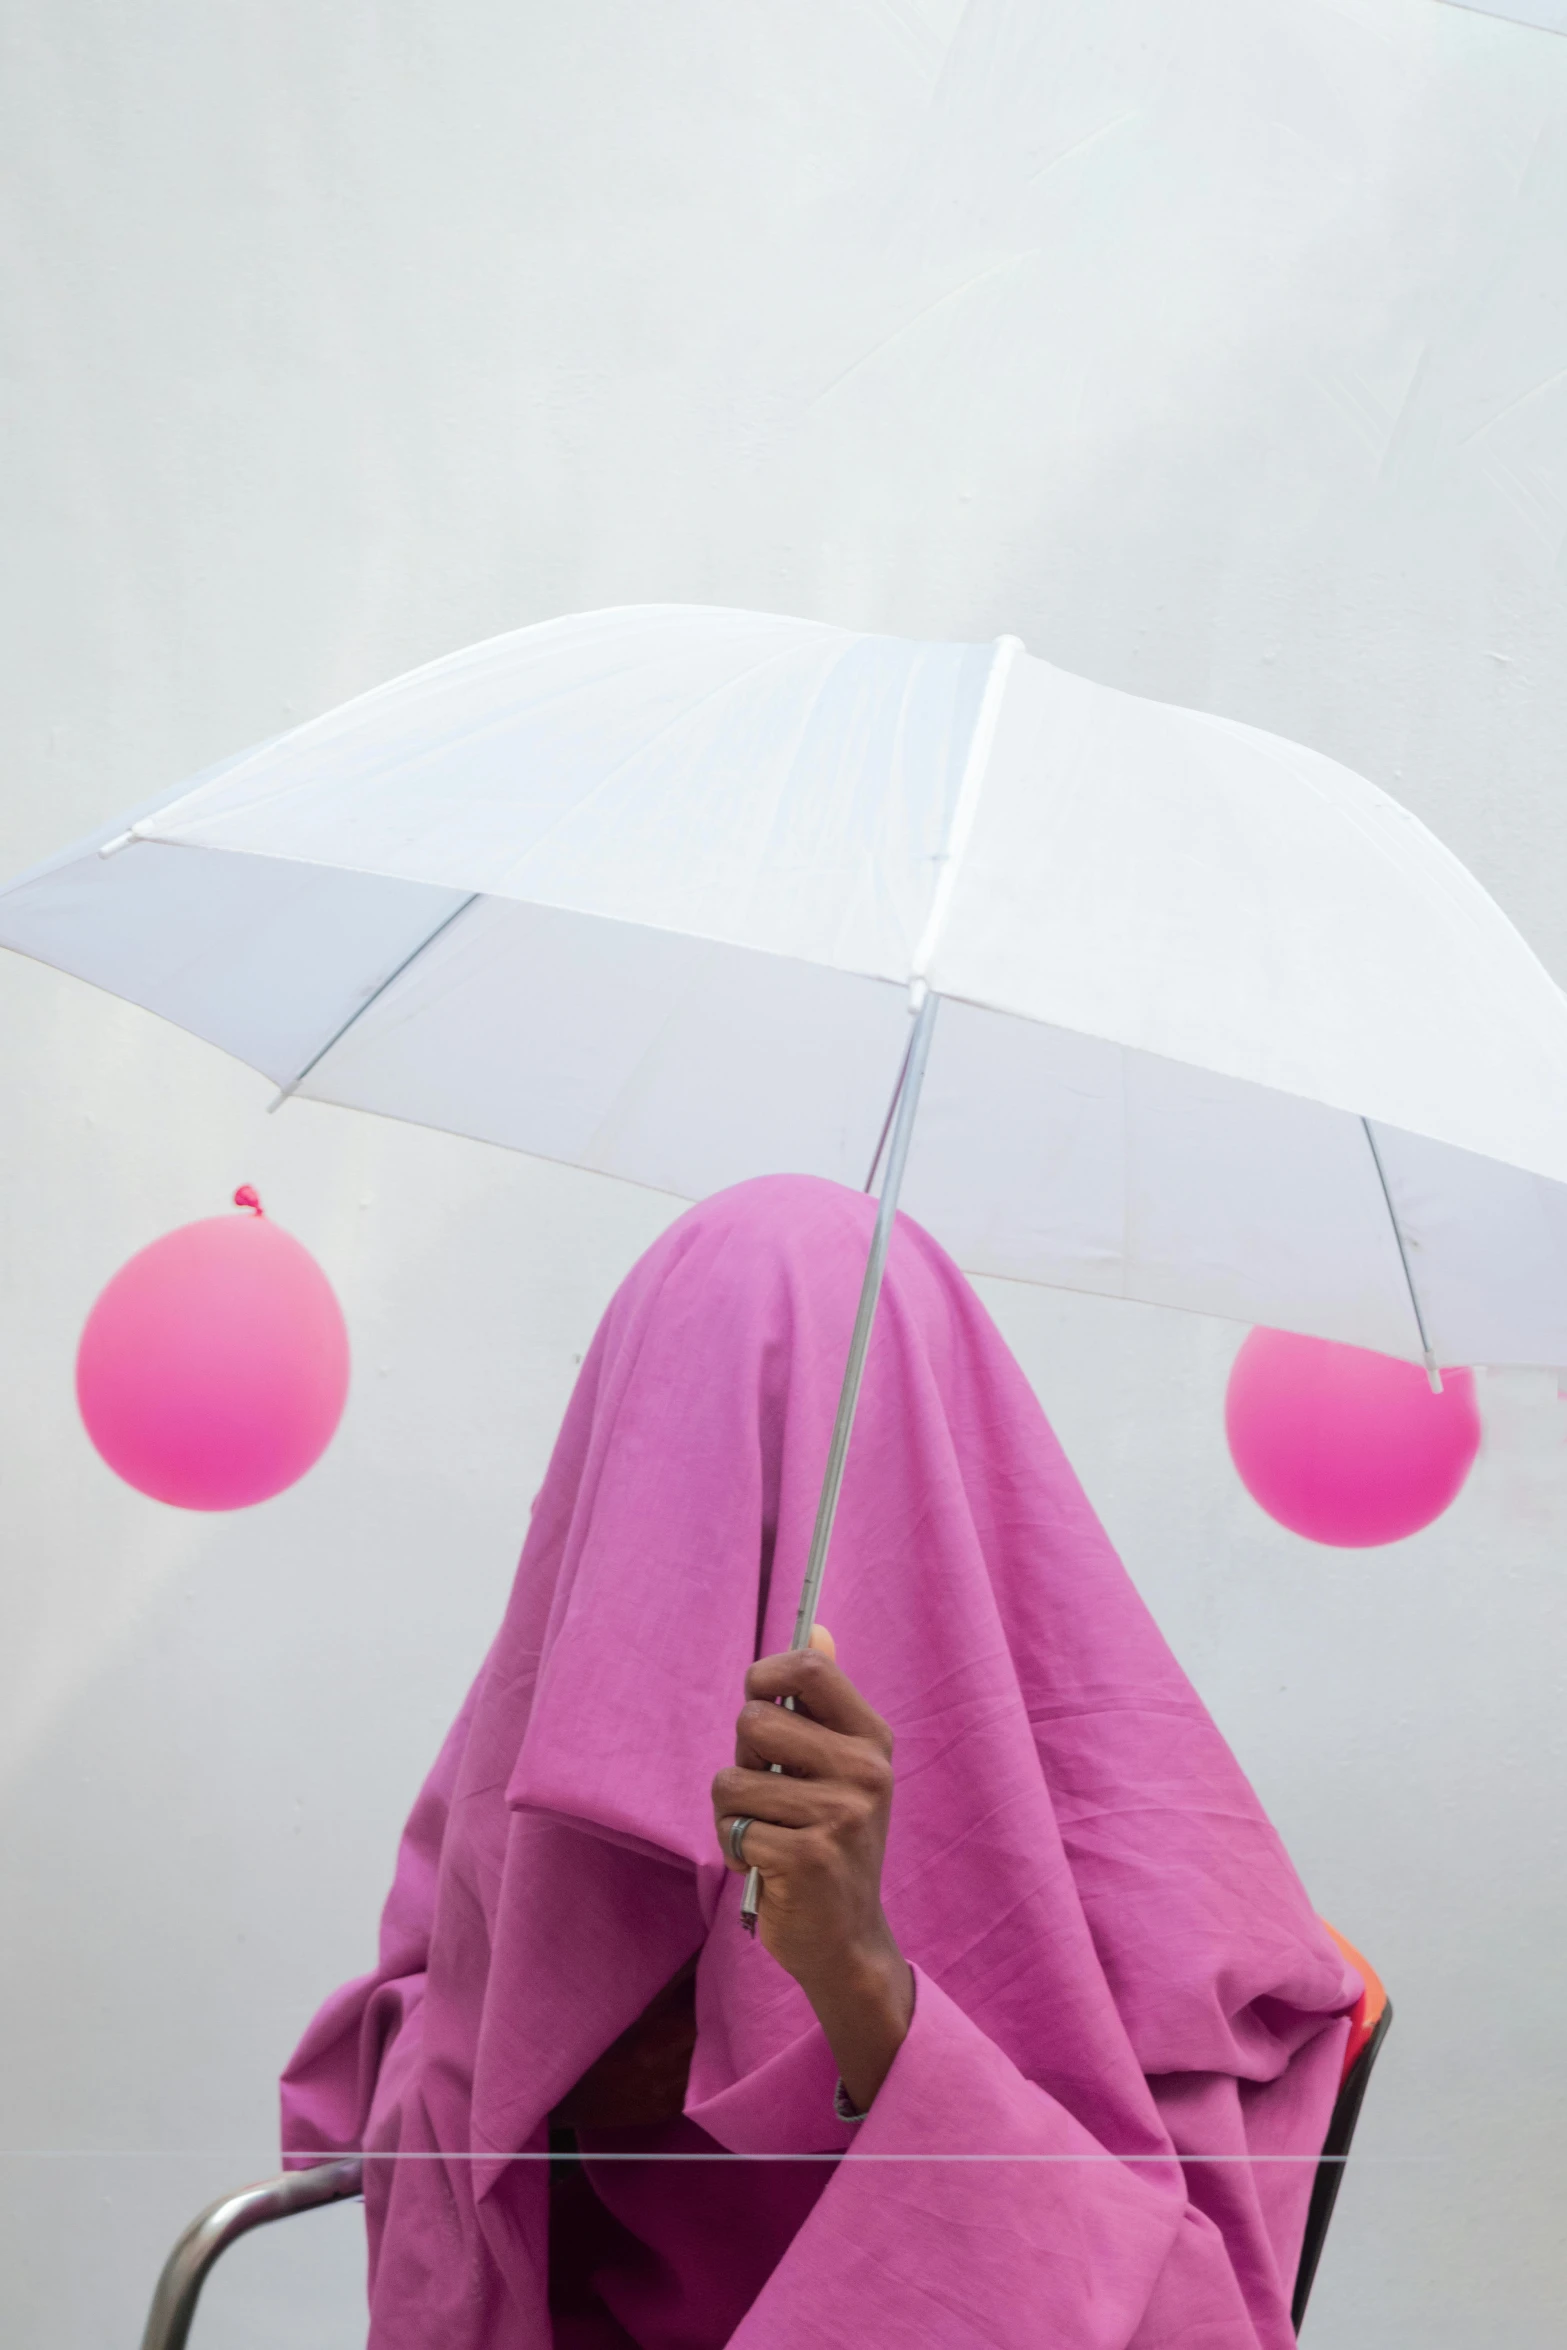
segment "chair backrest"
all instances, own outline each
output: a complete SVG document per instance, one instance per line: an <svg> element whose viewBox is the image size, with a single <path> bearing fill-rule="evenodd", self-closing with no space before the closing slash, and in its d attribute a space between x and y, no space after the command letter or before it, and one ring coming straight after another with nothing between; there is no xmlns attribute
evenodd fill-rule
<svg viewBox="0 0 1567 2350"><path fill-rule="evenodd" d="M1340 1951L1360 1975L1365 1989L1350 2014L1339 2091L1314 2180L1290 2318L1297 2333L1301 2326L1373 2065L1392 2021L1393 2010L1383 1983L1364 1957L1330 1925L1323 1921Z"/></svg>

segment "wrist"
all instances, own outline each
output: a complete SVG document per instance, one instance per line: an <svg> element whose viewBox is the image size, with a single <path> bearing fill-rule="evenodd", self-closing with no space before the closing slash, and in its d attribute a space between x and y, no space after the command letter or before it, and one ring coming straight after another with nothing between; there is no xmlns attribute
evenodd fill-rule
<svg viewBox="0 0 1567 2350"><path fill-rule="evenodd" d="M906 2030L912 2012L914 1991L912 1969L888 1930L875 1947L856 1954L845 1973L846 1992L863 2008L873 2008L896 2021L900 2034Z"/></svg>
<svg viewBox="0 0 1567 2350"><path fill-rule="evenodd" d="M912 1970L888 1931L869 1944L840 1953L836 1961L804 1985L833 2055L843 2087L858 2112L869 2109L910 2029L914 2005L914 1980Z"/></svg>
<svg viewBox="0 0 1567 2350"><path fill-rule="evenodd" d="M900 2008L912 2000L912 1972L885 1924L880 1932L865 1941L839 1946L821 1956L800 1983L820 2017L824 2010L852 2010L860 2014Z"/></svg>

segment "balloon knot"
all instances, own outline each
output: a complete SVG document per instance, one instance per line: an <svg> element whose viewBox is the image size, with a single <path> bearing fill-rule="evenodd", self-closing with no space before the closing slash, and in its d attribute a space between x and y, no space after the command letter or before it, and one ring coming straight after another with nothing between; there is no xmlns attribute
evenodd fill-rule
<svg viewBox="0 0 1567 2350"><path fill-rule="evenodd" d="M253 1185L245 1184L237 1188L233 1196L233 1203L236 1207L249 1209L259 1216L264 1213L257 1193Z"/></svg>

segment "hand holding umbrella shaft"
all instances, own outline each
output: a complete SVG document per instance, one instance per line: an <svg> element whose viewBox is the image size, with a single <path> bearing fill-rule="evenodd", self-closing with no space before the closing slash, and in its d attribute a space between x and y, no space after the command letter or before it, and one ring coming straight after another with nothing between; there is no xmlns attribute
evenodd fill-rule
<svg viewBox="0 0 1567 2350"><path fill-rule="evenodd" d="M746 1677L747 1702L737 1720L736 1761L712 1782L719 1847L730 1869L759 1868L765 1888L758 1936L773 1957L802 1985L825 2032L847 2094L862 2112L876 2095L909 2028L914 1998L912 1973L893 1936L881 1904L881 1874L893 1789L891 1732L835 1663L821 1650L787 1652L757 1661ZM749 1818L742 1863L729 1846L729 1828L739 1816Z"/></svg>

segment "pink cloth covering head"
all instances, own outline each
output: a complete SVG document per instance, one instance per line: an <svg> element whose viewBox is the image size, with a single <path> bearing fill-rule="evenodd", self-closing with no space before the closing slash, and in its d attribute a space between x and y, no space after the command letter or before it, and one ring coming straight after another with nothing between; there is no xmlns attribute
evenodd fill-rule
<svg viewBox="0 0 1567 2350"><path fill-rule="evenodd" d="M1356 1982L1322 1928L1253 1793L1138 1598L1017 1367L966 1281L918 1226L898 1222L834 1537L824 1608L846 1669L895 1729L897 1785L883 1899L918 1981L914 2027L858 2134L832 2116L833 2063L803 1993L738 1927L739 1882L719 1862L707 1789L729 1754L746 1663L788 1644L872 1216L871 1202L821 1181L777 1177L740 1186L684 1215L633 1269L606 1313L567 1410L498 1637L409 1822L374 1974L338 1993L312 2025L283 2084L286 2148L481 2157L369 2165L374 2350L503 2350L549 2343L546 2179L540 2153L551 2106L700 1946L690 2121L737 2153L849 2150L732 2339L742 2347L1055 2345L1055 2350L1286 2350L1291 2279Z"/></svg>

